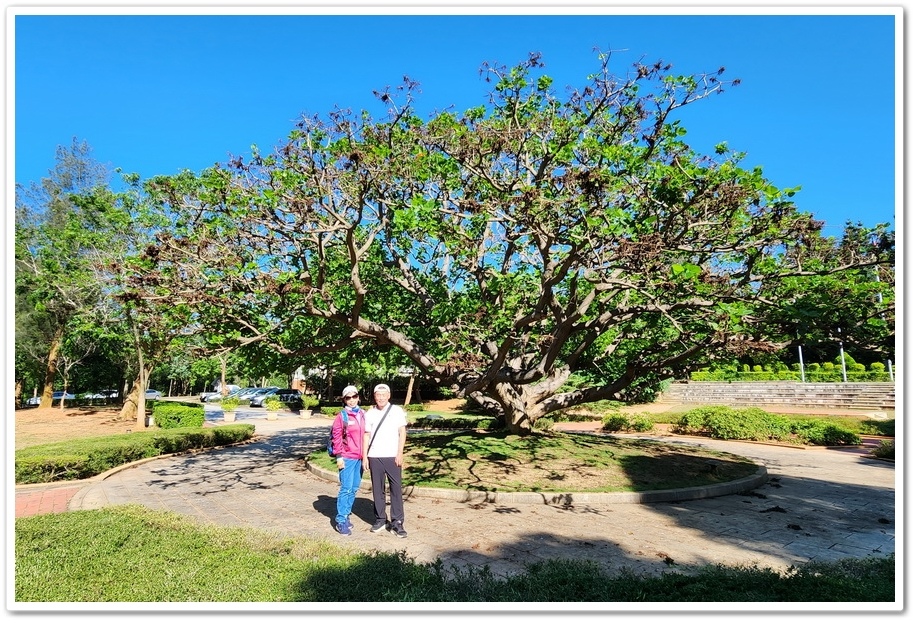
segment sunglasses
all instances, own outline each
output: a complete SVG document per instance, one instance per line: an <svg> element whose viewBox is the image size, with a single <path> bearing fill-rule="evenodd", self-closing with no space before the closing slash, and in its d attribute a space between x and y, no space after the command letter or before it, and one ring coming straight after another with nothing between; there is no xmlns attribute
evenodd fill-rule
<svg viewBox="0 0 916 623"><path fill-rule="evenodd" d="M356 399L360 398L359 397L358 395L350 395L352 396L348 396L344 397L345 400Z"/></svg>

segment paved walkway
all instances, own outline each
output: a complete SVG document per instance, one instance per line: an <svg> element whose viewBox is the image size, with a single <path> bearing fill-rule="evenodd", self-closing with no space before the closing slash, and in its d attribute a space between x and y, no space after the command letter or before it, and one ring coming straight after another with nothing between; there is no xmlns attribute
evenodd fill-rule
<svg viewBox="0 0 916 623"><path fill-rule="evenodd" d="M16 487L16 517L38 512L93 509L129 503L180 513L209 524L250 527L290 536L320 536L363 550L402 551L420 563L441 559L446 566L487 565L496 573L518 573L528 564L553 557L594 560L612 573L626 567L638 572L659 573L685 565L712 564L752 564L777 568L808 562L894 553L897 519L895 464L877 460L856 449L794 448L761 444L703 440L704 445L749 457L767 468L764 484L749 492L677 502L625 503L608 498L573 498L573 504L520 503L512 500L472 501L412 496L405 502L407 539L367 532L373 518L370 494L361 492L354 507L354 535L342 537L332 530L337 486L305 469L303 458L322 447L330 419L281 416L279 420L251 419L258 433L257 441L239 446L150 460L77 484ZM666 442L699 443L676 437L665 437Z"/></svg>

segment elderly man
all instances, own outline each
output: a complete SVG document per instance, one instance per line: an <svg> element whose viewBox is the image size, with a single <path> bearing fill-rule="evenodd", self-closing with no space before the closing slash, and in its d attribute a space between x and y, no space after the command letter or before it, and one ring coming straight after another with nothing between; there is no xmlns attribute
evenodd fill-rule
<svg viewBox="0 0 916 623"><path fill-rule="evenodd" d="M402 407L390 403L391 392L388 385L380 384L374 387L374 406L367 411L363 447L363 467L370 470L375 519L370 531L376 533L386 528L401 539L408 535L404 528L404 511L402 487L402 476L403 454L406 437L406 413ZM390 495L391 518L390 525L387 520L385 487L386 479Z"/></svg>

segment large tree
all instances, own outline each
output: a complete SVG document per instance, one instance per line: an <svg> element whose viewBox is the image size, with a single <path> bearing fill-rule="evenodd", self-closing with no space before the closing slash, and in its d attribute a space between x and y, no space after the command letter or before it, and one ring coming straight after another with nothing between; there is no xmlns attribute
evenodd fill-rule
<svg viewBox="0 0 916 623"><path fill-rule="evenodd" d="M147 270L132 281L139 298L153 291L196 309L196 322L231 335L240 343L262 342L290 356L346 349L363 340L400 351L424 375L501 413L511 431L526 433L537 419L562 408L602 399L642 399L658 389L658 383L720 354L778 347L761 314L772 284L887 262L887 243L878 255L837 254L821 237L821 224L792 204L795 189L779 190L759 171L740 168L741 155L720 144L711 156L697 154L686 142L678 111L726 90L721 73L679 76L662 63L634 65L624 78L610 73L610 55L601 54L598 68L583 88L557 96L537 54L513 68L483 67L494 88L488 103L463 113L441 112L424 122L413 110L416 85L408 79L396 90L376 93L389 112L378 122L367 112L334 111L325 118L305 116L273 154L254 153L200 173L150 179L147 189L175 226L147 251ZM821 266L804 258L831 254L835 261Z"/></svg>
<svg viewBox="0 0 916 623"><path fill-rule="evenodd" d="M41 182L16 186L15 256L16 308L16 350L42 360L41 407L50 406L62 347L75 320L81 315L91 314L103 296L101 285L95 278L93 265L94 251L109 245L111 232L105 219L97 212L81 207L74 199L108 184L108 171L92 158L90 145L74 138L68 147L58 147L54 167Z"/></svg>

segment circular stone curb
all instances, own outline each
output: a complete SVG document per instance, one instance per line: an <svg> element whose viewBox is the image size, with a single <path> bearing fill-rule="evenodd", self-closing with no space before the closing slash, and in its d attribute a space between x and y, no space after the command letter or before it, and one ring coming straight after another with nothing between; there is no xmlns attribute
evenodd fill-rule
<svg viewBox="0 0 916 623"><path fill-rule="evenodd" d="M461 502L474 502L557 505L564 506L593 503L627 504L640 504L660 502L675 502L701 499L734 494L752 490L763 485L768 479L768 472L764 466L758 466L757 472L750 476L733 481L693 487L635 492L500 492L433 488L427 487L407 486L403 487L405 500L414 497L444 499ZM306 461L307 469L320 478L334 482L338 481L337 474ZM366 492L371 491L371 484L367 482L360 482L359 490Z"/></svg>

